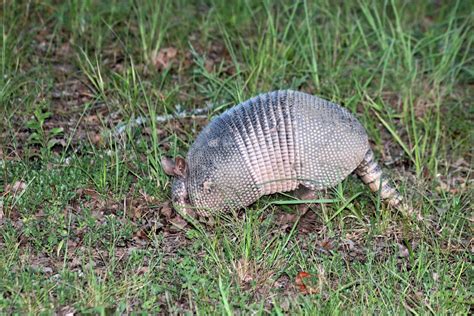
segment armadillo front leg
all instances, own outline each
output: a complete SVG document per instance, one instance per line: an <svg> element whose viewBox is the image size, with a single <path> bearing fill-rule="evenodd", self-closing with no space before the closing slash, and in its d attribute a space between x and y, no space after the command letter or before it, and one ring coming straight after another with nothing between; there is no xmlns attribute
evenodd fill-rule
<svg viewBox="0 0 474 316"><path fill-rule="evenodd" d="M390 205L395 207L399 205L399 204L402 199L400 195L394 187L390 183L389 179L385 178L383 174L382 170L376 161L374 155L373 151L369 149L366 154L363 160L357 168L356 172L361 178L364 183L367 184L372 192L380 192L380 197L384 200Z"/></svg>
<svg viewBox="0 0 474 316"><path fill-rule="evenodd" d="M317 198L316 195L315 190L313 190L303 185L300 185L297 189L292 192L294 196L295 196L300 200L314 200ZM313 204L299 204L297 207L297 214L302 216L311 208Z"/></svg>

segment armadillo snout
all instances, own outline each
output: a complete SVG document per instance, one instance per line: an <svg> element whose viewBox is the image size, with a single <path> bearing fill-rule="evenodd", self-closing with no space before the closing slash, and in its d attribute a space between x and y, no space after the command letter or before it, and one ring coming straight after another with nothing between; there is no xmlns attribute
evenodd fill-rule
<svg viewBox="0 0 474 316"><path fill-rule="evenodd" d="M189 203L187 190L186 187L184 179L180 177L175 177L175 178L172 185L172 201L174 205L179 205L184 206Z"/></svg>

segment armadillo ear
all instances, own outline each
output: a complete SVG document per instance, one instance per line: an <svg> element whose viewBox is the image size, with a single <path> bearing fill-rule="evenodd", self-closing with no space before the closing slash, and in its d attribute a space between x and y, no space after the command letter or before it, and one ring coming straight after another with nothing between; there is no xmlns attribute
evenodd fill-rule
<svg viewBox="0 0 474 316"><path fill-rule="evenodd" d="M163 156L161 159L161 163L164 171L167 175L174 176L176 176L177 175L175 171L176 165L174 160L168 157Z"/></svg>
<svg viewBox="0 0 474 316"><path fill-rule="evenodd" d="M187 165L185 159L181 157L176 157L175 160L175 166L174 170L176 175L179 176L184 177L186 174Z"/></svg>

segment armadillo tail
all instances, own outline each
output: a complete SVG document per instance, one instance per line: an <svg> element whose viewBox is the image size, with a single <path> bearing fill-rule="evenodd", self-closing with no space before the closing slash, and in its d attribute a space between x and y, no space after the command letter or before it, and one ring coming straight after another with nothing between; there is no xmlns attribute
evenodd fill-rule
<svg viewBox="0 0 474 316"><path fill-rule="evenodd" d="M363 182L369 186L372 192L380 192L380 197L390 205L395 207L398 206L402 199L401 195L397 191L390 183L389 179L384 176L381 168L375 160L373 151L369 149L366 154L364 158L358 167L357 166L356 172L361 178Z"/></svg>

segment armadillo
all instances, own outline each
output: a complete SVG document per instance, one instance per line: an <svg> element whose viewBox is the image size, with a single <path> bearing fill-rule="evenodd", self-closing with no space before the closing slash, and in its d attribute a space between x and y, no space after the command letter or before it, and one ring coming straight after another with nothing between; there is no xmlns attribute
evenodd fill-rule
<svg viewBox="0 0 474 316"><path fill-rule="evenodd" d="M374 154L369 145L367 133L361 124L349 111L334 103L306 93L288 90L282 90L261 94L231 108L213 119L199 134L190 148L186 158L176 157L174 161L166 156L161 159L164 172L175 177L172 186L172 202L176 208L206 217L216 211L227 211L251 205L262 196L280 192L292 191L302 186L311 190L321 190L335 186L354 171L373 192L379 192L381 198L394 207L401 201L401 196L384 175L374 158Z"/></svg>

